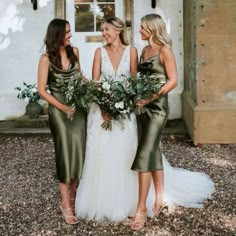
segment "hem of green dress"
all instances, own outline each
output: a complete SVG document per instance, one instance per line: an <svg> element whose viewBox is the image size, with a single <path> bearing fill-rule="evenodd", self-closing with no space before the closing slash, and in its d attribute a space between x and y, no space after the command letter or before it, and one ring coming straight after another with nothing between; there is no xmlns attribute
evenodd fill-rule
<svg viewBox="0 0 236 236"><path fill-rule="evenodd" d="M80 176L78 177L71 178L69 181L68 179L64 180L57 178L58 181L62 183L67 183L67 184L71 183L72 180L78 179L78 180L82 177Z"/></svg>
<svg viewBox="0 0 236 236"><path fill-rule="evenodd" d="M151 169L147 169L143 170L145 169L131 168L131 170L138 172L147 172L160 171L164 170L164 168L157 168L153 169L149 170Z"/></svg>

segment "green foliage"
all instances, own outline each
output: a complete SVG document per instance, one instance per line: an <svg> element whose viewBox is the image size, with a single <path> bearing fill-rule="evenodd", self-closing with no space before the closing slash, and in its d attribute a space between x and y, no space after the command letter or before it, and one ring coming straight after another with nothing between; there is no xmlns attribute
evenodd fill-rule
<svg viewBox="0 0 236 236"><path fill-rule="evenodd" d="M27 103L30 103L39 101L41 98L38 92L36 84L28 84L24 82L23 83L23 88L21 87L16 87L15 89L19 91L18 96L17 94L17 98L22 99Z"/></svg>
<svg viewBox="0 0 236 236"><path fill-rule="evenodd" d="M56 80L57 84L57 85L61 90L64 96L65 102L67 104L73 107L74 108L81 108L86 110L88 109L88 105L92 102L94 98L94 94L96 90L96 86L93 82L86 79L84 77L81 73L75 75L68 79L64 79L64 78Z"/></svg>

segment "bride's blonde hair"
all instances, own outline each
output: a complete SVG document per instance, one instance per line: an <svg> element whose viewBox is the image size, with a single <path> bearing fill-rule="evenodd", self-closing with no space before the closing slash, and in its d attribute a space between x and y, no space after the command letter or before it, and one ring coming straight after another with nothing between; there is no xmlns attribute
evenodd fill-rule
<svg viewBox="0 0 236 236"><path fill-rule="evenodd" d="M127 45L129 45L129 43L126 37L125 32L126 27L125 26L124 22L119 18L114 16L115 17L110 17L103 20L102 24L105 23L111 24L116 30L120 31L120 32L119 36L122 43L122 44Z"/></svg>
<svg viewBox="0 0 236 236"><path fill-rule="evenodd" d="M166 25L164 21L160 15L156 14L150 14L143 16L141 19L141 24L142 28L151 34L151 40L155 43L164 45L170 47L172 46L172 41L168 33L167 32Z"/></svg>

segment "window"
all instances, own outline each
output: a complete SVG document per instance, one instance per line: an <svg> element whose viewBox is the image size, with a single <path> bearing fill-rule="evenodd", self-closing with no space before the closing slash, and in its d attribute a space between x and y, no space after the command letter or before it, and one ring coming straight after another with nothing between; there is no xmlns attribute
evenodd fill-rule
<svg viewBox="0 0 236 236"><path fill-rule="evenodd" d="M75 0L75 32L94 32L101 31L100 29L101 23L105 17L115 16L115 0Z"/></svg>

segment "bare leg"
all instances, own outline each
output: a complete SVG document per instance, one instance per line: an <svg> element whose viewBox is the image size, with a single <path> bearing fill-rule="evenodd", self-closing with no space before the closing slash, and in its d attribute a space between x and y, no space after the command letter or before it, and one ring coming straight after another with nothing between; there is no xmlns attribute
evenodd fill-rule
<svg viewBox="0 0 236 236"><path fill-rule="evenodd" d="M75 211L75 201L76 193L76 189L79 183L79 180L77 179L73 179L70 184L70 204L73 211Z"/></svg>
<svg viewBox="0 0 236 236"><path fill-rule="evenodd" d="M61 194L61 198L62 206L64 209L67 209L71 207L70 205L69 196L69 184L61 182L59 184L59 189Z"/></svg>
<svg viewBox="0 0 236 236"><path fill-rule="evenodd" d="M77 179L73 179L70 184L70 199L75 199L76 195L76 189L79 183L79 180Z"/></svg>
<svg viewBox="0 0 236 236"><path fill-rule="evenodd" d="M131 228L135 230L139 230L143 228L145 224L147 218L146 213L146 201L150 186L151 180L151 172L139 172L139 190L138 203L135 215L133 221L131 225Z"/></svg>
<svg viewBox="0 0 236 236"><path fill-rule="evenodd" d="M69 185L69 184L61 182L59 184L59 188L61 195L62 202L60 208L62 212L64 218L66 222L66 223L70 224L74 224L78 223L78 219L75 217L73 212L71 208L70 200Z"/></svg>
<svg viewBox="0 0 236 236"><path fill-rule="evenodd" d="M155 215L158 215L162 206L163 206L164 202L163 196L164 190L164 174L163 170L157 170L152 172L152 177L154 182L155 192L155 205L154 209Z"/></svg>
<svg viewBox="0 0 236 236"><path fill-rule="evenodd" d="M137 212L142 212L146 211L146 201L148 193L150 187L151 179L151 172L139 172L139 194L138 201Z"/></svg>

